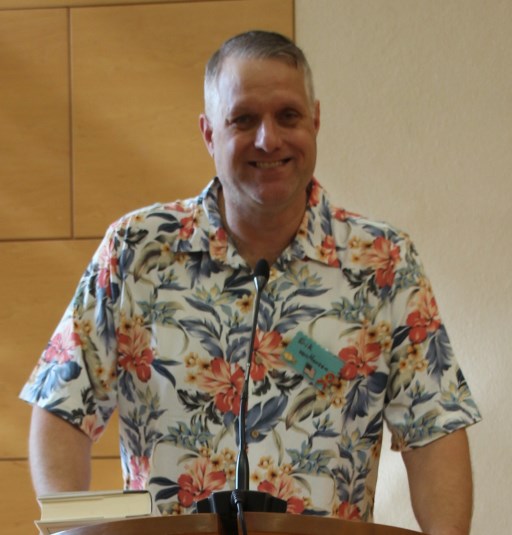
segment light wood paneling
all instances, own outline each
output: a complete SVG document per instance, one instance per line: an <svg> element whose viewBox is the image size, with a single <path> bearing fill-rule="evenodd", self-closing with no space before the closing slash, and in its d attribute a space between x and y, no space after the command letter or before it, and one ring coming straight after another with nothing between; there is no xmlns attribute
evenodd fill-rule
<svg viewBox="0 0 512 535"><path fill-rule="evenodd" d="M0 205L0 239L67 237L71 232L69 154L69 124L67 14L65 9L52 10L0 12L0 182L1 186Z"/></svg>
<svg viewBox="0 0 512 535"><path fill-rule="evenodd" d="M0 487L0 512L2 520L2 533L9 535L36 535L38 531L34 524L34 520L40 517L39 507L31 483L28 462L16 460L0 461L0 479L3 483ZM91 490L106 490L122 488L122 482L119 459L94 459L92 465L92 477Z"/></svg>
<svg viewBox="0 0 512 535"><path fill-rule="evenodd" d="M0 0L0 9L16 9L39 8L72 7L101 6L125 4L147 4L181 2L185 1L190 2L211 2L217 0Z"/></svg>
<svg viewBox="0 0 512 535"><path fill-rule="evenodd" d="M2 520L2 531L11 535L36 535L38 531L34 524L34 520L40 516L39 508L35 498L31 483L29 470L27 461L13 460L2 460L0 463L0 478L3 483L0 487L0 512Z"/></svg>
<svg viewBox="0 0 512 535"><path fill-rule="evenodd" d="M293 31L293 0L242 0L236 1L76 9L72 11L72 51L74 99L73 123L75 186L75 235L83 237L101 235L112 218L140 206L197 194L213 175L213 165L202 141L198 126L198 116L202 109L202 80L205 62L224 39L236 33L256 27L276 30L291 35Z"/></svg>
<svg viewBox="0 0 512 535"><path fill-rule="evenodd" d="M45 241L0 243L0 279L2 283L2 306L0 310L0 354L4 371L0 377L0 457L24 457L27 453L27 439L30 411L30 407L18 399L18 394L71 298L79 278L99 242L93 240L78 241ZM116 426L112 425L105 438L100 441L95 449L96 455L118 455Z"/></svg>

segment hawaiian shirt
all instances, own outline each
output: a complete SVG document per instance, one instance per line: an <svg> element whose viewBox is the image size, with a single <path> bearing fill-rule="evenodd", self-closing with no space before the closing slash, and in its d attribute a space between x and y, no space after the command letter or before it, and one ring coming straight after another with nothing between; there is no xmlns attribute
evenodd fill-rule
<svg viewBox="0 0 512 535"><path fill-rule="evenodd" d="M341 517L371 521L384 421L391 431L393 450L417 448L480 419L480 414L456 361L429 282L409 236L385 223L375 222L333 206L319 182L311 180L307 208L297 236L271 268L269 281L262 293L250 373L247 430L250 487L286 500L288 512ZM127 489L150 488L157 511L166 514L188 513L197 500L234 487L240 401L248 357L255 290L251 271L222 227L217 200L221 185L215 178L198 198L152 206L130 213L111 226L80 281L76 293L20 397L53 412L98 440L115 408L119 411L121 460ZM343 365L337 373L327 373L320 382L312 382L307 375L289 364L287 349L298 334Z"/></svg>

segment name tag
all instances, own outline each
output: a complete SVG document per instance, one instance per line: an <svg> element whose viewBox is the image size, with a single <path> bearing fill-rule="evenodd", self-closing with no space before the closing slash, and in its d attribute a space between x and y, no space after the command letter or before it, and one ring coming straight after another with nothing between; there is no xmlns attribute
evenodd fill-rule
<svg viewBox="0 0 512 535"><path fill-rule="evenodd" d="M322 390L324 384L330 382L329 377L338 377L344 364L342 360L322 347L303 333L299 332L294 337L281 356L281 360L292 367L309 381Z"/></svg>

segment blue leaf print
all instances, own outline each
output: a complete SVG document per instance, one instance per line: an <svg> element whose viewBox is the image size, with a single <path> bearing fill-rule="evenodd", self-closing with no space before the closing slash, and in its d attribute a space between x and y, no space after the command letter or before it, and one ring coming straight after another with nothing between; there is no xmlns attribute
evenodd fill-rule
<svg viewBox="0 0 512 535"><path fill-rule="evenodd" d="M320 210L321 226L324 235L328 236L332 235L331 216L331 208L326 198L324 198L322 202Z"/></svg>
<svg viewBox="0 0 512 535"><path fill-rule="evenodd" d="M166 487L158 491L155 495L155 501L168 500L176 495L180 491L180 486L175 482L167 478L161 477L155 477L150 479L149 484L150 484Z"/></svg>
<svg viewBox="0 0 512 535"><path fill-rule="evenodd" d="M247 414L246 425L248 430L247 443L261 442L265 437L275 426L278 420L281 416L287 404L287 398L284 396L278 396L267 401L263 406L259 403L250 409Z"/></svg>
<svg viewBox="0 0 512 535"><path fill-rule="evenodd" d="M411 328L408 326L400 326L395 329L392 336L393 342L392 346L392 350L399 346L406 340L409 335Z"/></svg>
<svg viewBox="0 0 512 535"><path fill-rule="evenodd" d="M44 372L37 376L36 381L32 386L33 391L37 393L36 400L48 398L53 391L58 388L61 388L63 384L75 379L80 375L81 367L75 362L70 361L60 364L51 364Z"/></svg>
<svg viewBox="0 0 512 535"><path fill-rule="evenodd" d="M226 349L225 355L227 361L231 363L235 363L248 360L249 344L250 342L248 337L242 337L236 339L229 343ZM246 331L250 331L250 327L244 330Z"/></svg>
<svg viewBox="0 0 512 535"><path fill-rule="evenodd" d="M119 259L119 268L122 280L125 280L128 275L129 270L133 262L135 253L133 249L129 248L124 248L121 252Z"/></svg>
<svg viewBox="0 0 512 535"><path fill-rule="evenodd" d="M283 305L280 315L282 319L276 324L275 330L280 333L283 334L297 326L300 321L307 321L319 315L324 312L323 308L301 305L297 304L287 308Z"/></svg>
<svg viewBox="0 0 512 535"><path fill-rule="evenodd" d="M312 288L300 288L290 294L290 298L295 298L297 296L312 297L316 297L321 295L327 292L328 290L324 288L324 289L320 288L316 289Z"/></svg>
<svg viewBox="0 0 512 535"><path fill-rule="evenodd" d="M382 421L383 419L382 412L378 412L375 416L370 422L366 428L364 432L363 438L365 439L378 437L382 432Z"/></svg>
<svg viewBox="0 0 512 535"><path fill-rule="evenodd" d="M206 278L210 278L212 274L219 273L221 268L218 263L210 259L209 255L201 253L196 254L192 253L189 256L190 260L187 261L186 266L192 280L192 285L195 285L202 277Z"/></svg>
<svg viewBox="0 0 512 535"><path fill-rule="evenodd" d="M347 394L347 416L354 420L357 417L363 417L368 414L368 410L371 400L371 394L378 394L383 391L387 383L387 375L381 372L376 372L366 379L362 378L358 379Z"/></svg>
<svg viewBox="0 0 512 535"><path fill-rule="evenodd" d="M189 297L191 298L185 296L185 300L195 309L212 315L218 323L222 323L218 314L215 310L213 306L201 299L195 298Z"/></svg>
<svg viewBox="0 0 512 535"><path fill-rule="evenodd" d="M378 227L375 225L363 225L363 229L369 234L375 238L379 238L380 237L385 238L386 234L383 229Z"/></svg>
<svg viewBox="0 0 512 535"><path fill-rule="evenodd" d="M380 394L386 387L388 378L387 374L380 372L376 372L368 377L368 389L371 393L376 394Z"/></svg>
<svg viewBox="0 0 512 535"><path fill-rule="evenodd" d="M180 324L186 332L192 336L194 336L200 339L201 343L211 356L216 357L223 357L223 351L219 343L221 333L217 331L212 322L204 320L198 320L192 319L190 320L184 320L180 321Z"/></svg>
<svg viewBox="0 0 512 535"><path fill-rule="evenodd" d="M427 352L426 357L429 363L428 368L429 372L439 381L440 381L444 371L450 368L452 356L453 356L449 339L444 325L441 325L431 338Z"/></svg>
<svg viewBox="0 0 512 535"><path fill-rule="evenodd" d="M119 231L118 236L127 244L132 247L137 245L144 240L148 233L148 229L140 229L129 227L125 229L121 228Z"/></svg>
<svg viewBox="0 0 512 535"><path fill-rule="evenodd" d="M170 366L175 366L180 363L176 361L167 361L159 359L155 359L152 363L152 368L158 373L170 381L174 388L176 385L176 380L174 375L166 368Z"/></svg>
<svg viewBox="0 0 512 535"><path fill-rule="evenodd" d="M115 325L115 321L112 309L105 289L99 289L97 299L96 315L95 320L98 333L103 340L108 350L112 350L116 344Z"/></svg>
<svg viewBox="0 0 512 535"><path fill-rule="evenodd" d="M239 288L243 295L247 295L251 292L243 289L244 286L251 280L252 280L252 276L245 271L235 270L232 275L226 278L224 285L225 290L234 290Z"/></svg>
<svg viewBox="0 0 512 535"><path fill-rule="evenodd" d="M272 329L273 319L273 311L266 307L261 307L258 318L258 326L260 330L268 332Z"/></svg>
<svg viewBox="0 0 512 535"><path fill-rule="evenodd" d="M121 392L129 401L133 402L135 401L134 394L135 387L132 375L125 371L120 375L118 383Z"/></svg>
<svg viewBox="0 0 512 535"><path fill-rule="evenodd" d="M153 213L149 213L148 217L156 217L164 222L158 227L158 231L161 232L173 233L181 227L181 224L175 216L169 213L163 212L157 212Z"/></svg>

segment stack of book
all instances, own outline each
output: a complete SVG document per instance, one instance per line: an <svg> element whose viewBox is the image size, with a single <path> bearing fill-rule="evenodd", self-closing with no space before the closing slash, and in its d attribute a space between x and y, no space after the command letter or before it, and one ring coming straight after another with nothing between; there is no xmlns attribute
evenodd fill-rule
<svg viewBox="0 0 512 535"><path fill-rule="evenodd" d="M38 500L41 510L41 518L34 522L42 535L50 535L65 530L86 525L135 517L147 516L151 514L152 508L151 494L147 491L130 491L115 490L105 491L67 492L38 496Z"/></svg>

